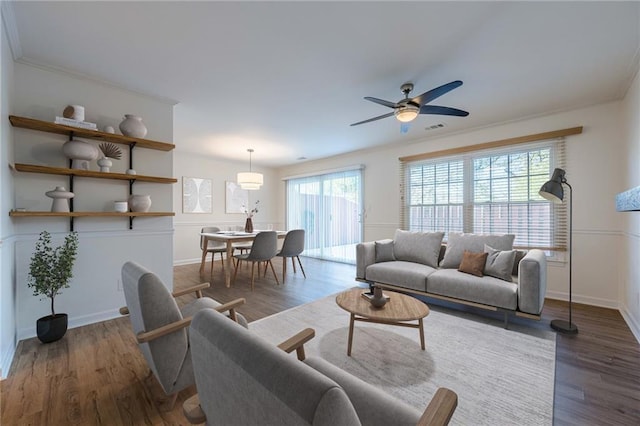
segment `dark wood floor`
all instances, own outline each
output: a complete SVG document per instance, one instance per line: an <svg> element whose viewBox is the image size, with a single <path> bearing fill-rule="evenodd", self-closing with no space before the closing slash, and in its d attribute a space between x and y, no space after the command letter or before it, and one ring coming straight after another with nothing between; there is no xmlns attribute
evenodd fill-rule
<svg viewBox="0 0 640 426"><path fill-rule="evenodd" d="M45 345L32 338L20 343L8 378L1 383L1 425L74 425L187 424L181 412L181 403L194 393L194 389L182 390L174 408L167 412L161 389L152 377L135 343L127 317L69 330L61 341ZM640 346L617 311L582 305L574 305L574 320L580 330L577 336L558 335L557 343L554 417L556 425L640 425ZM299 270L294 276L289 267L286 285L276 286L270 274L257 280L254 293L249 288L249 268L241 268L237 283L230 288L224 287L219 261L215 266L213 285L205 294L224 302L239 297L247 298L247 302L240 311L251 321L325 296L356 285L354 266L303 258L307 279L303 278ZM548 328L550 319L565 316L566 303L548 299L541 322L519 319L513 320L534 327ZM175 267L175 286L181 288L201 282L197 265ZM488 313L472 308L462 308L483 315ZM281 262L275 261L276 271L280 272ZM184 296L183 303L192 296Z"/></svg>

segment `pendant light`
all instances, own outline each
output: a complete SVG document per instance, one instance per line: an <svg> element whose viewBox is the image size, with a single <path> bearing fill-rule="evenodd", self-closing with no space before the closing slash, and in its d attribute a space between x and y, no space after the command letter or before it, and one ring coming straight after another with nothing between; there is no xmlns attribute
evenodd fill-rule
<svg viewBox="0 0 640 426"><path fill-rule="evenodd" d="M252 153L255 151L252 149L246 149L249 153L250 159L250 163L249 172L241 172L237 173L237 182L242 189L249 190L259 190L263 183L263 174L259 173L252 172Z"/></svg>

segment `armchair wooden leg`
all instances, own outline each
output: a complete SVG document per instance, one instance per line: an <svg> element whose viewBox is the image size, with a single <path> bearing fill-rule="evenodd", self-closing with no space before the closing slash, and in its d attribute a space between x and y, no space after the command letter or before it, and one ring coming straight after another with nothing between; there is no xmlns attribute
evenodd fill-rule
<svg viewBox="0 0 640 426"><path fill-rule="evenodd" d="M304 270L300 259L299 256L296 256L297 259L301 270L305 279L306 279L306 275Z"/></svg>

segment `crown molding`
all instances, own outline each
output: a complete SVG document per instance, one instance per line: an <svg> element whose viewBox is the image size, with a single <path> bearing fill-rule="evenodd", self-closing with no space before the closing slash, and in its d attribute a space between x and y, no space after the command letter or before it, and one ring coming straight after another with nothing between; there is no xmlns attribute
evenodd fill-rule
<svg viewBox="0 0 640 426"><path fill-rule="evenodd" d="M18 60L23 55L19 38L17 26L14 11L12 6L13 2L9 1L0 1L0 9L4 26L14 61Z"/></svg>
<svg viewBox="0 0 640 426"><path fill-rule="evenodd" d="M20 64L37 68L47 71L56 73L88 81L97 84L146 97L162 103L174 106L180 102L177 100L134 89L117 83L88 74L57 66L27 57L23 56L15 61Z"/></svg>

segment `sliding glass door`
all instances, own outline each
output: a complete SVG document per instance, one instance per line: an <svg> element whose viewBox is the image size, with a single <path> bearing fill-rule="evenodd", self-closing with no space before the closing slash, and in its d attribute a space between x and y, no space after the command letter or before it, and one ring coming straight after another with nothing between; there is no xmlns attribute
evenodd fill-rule
<svg viewBox="0 0 640 426"><path fill-rule="evenodd" d="M305 251L302 255L347 263L355 263L355 245L362 241L362 174L360 169L356 169L320 175L287 179L287 229L305 229Z"/></svg>

